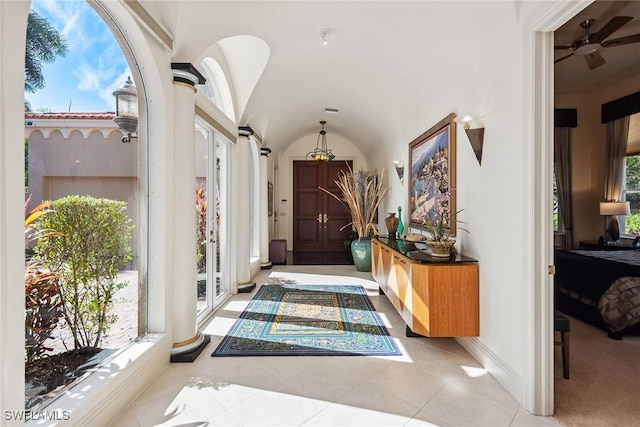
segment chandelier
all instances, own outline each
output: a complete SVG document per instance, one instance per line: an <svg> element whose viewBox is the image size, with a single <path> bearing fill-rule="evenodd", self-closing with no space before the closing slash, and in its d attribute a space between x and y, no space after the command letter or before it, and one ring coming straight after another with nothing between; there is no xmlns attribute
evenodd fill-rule
<svg viewBox="0 0 640 427"><path fill-rule="evenodd" d="M323 128L327 121L319 121L322 127L319 133L315 149L311 152L307 153L306 158L311 157L313 160L321 162L328 162L334 160L335 156L327 146L326 136L326 132Z"/></svg>

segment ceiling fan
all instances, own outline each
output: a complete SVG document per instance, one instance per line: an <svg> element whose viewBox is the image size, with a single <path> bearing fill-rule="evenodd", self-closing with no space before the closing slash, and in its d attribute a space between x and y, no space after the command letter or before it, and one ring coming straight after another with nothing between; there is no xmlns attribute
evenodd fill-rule
<svg viewBox="0 0 640 427"><path fill-rule="evenodd" d="M636 34L622 37L617 39L605 40L609 36L633 19L633 17L625 16L615 16L596 33L589 32L596 19L588 19L579 24L585 30L585 34L575 40L568 46L555 46L555 50L572 49L572 52L567 55L555 60L554 63L557 63L575 55L583 56L589 69L592 70L606 63L599 51L602 48L606 48L640 42L640 34Z"/></svg>

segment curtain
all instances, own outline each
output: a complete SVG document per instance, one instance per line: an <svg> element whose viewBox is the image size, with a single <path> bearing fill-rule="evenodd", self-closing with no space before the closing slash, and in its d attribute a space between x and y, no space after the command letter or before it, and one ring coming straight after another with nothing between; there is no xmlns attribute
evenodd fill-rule
<svg viewBox="0 0 640 427"><path fill-rule="evenodd" d="M565 127L556 127L554 130L554 153L556 172L556 181L558 197L558 207L564 229L564 235L562 249L573 249L573 231L572 233L573 221L572 186L571 147L571 128Z"/></svg>
<svg viewBox="0 0 640 427"><path fill-rule="evenodd" d="M623 180L629 125L629 116L607 122L607 130L605 166L605 188L604 201L620 201L624 184Z"/></svg>

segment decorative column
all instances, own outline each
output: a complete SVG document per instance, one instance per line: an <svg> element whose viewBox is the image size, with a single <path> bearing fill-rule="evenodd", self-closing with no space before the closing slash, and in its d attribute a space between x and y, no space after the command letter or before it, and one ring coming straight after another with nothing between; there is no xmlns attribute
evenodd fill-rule
<svg viewBox="0 0 640 427"><path fill-rule="evenodd" d="M24 148L22 142L24 138L24 76L25 32L29 10L29 2L0 2L0 90L0 161L0 255L0 410L3 426L24 426L25 422L19 414L23 415L25 386L24 361L25 327L24 323L25 309L24 274L24 214L23 207L25 200L23 181L24 175Z"/></svg>
<svg viewBox="0 0 640 427"><path fill-rule="evenodd" d="M196 162L195 157L195 84L204 84L205 78L189 63L172 63L173 79L174 149L173 203L170 204L173 211L173 226L174 240L173 257L174 261L172 286L173 292L173 310L172 329L173 347L171 351L171 362L193 362L211 339L197 331L196 313L197 309L196 233L197 227L195 207Z"/></svg>
<svg viewBox="0 0 640 427"><path fill-rule="evenodd" d="M259 164L260 170L260 184L261 188L260 195L260 247L261 269L268 269L272 267L272 264L269 258L269 229L268 206L268 156L272 150L268 148L260 148L260 160Z"/></svg>
<svg viewBox="0 0 640 427"><path fill-rule="evenodd" d="M244 293L249 292L255 288L256 284L250 281L251 277L250 260L250 244L252 231L248 225L250 224L250 175L248 172L250 168L250 160L251 154L250 149L251 137L254 131L248 126L239 127L239 137L236 151L237 155L236 162L236 183L237 211L236 220L240 226L237 229L236 239L237 255L237 267L238 293Z"/></svg>

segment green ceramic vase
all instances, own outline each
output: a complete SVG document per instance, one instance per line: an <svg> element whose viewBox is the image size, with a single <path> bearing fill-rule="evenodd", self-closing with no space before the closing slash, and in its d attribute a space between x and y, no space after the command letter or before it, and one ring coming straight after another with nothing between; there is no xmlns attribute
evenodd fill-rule
<svg viewBox="0 0 640 427"><path fill-rule="evenodd" d="M400 206L398 206L398 221L397 232L398 238L401 238L404 231L404 226L402 220L402 207Z"/></svg>
<svg viewBox="0 0 640 427"><path fill-rule="evenodd" d="M372 266L371 255L371 238L361 238L351 241L351 251L356 269L361 272L367 272L371 271Z"/></svg>

